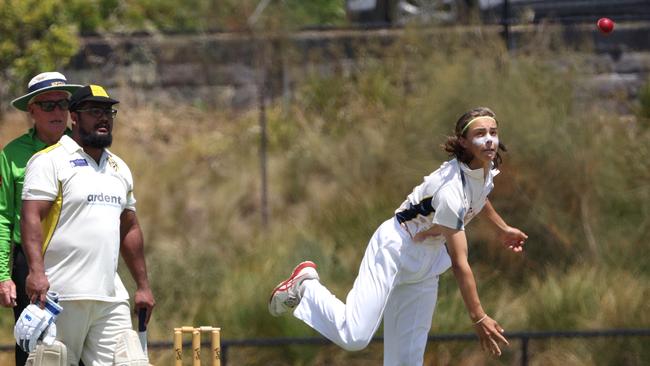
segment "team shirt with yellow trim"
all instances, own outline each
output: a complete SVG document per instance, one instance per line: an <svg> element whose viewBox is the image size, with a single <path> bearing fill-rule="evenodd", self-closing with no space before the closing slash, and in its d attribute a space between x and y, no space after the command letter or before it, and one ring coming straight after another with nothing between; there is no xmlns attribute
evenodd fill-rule
<svg viewBox="0 0 650 366"><path fill-rule="evenodd" d="M53 201L52 208L43 223L43 248L45 271L50 283L50 289L59 293L62 300L84 300L117 301L128 299L128 294L117 272L120 243L120 216L125 209L135 211L135 199L133 193L133 179L128 166L118 157L105 149L98 165L71 137L63 136L58 143L34 155L27 165L22 195L22 200L38 200Z"/></svg>

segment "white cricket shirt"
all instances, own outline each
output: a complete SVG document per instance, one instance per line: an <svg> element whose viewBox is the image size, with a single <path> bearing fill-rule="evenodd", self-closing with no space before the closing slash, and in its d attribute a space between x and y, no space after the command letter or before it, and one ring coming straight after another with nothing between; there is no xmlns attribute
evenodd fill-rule
<svg viewBox="0 0 650 366"><path fill-rule="evenodd" d="M440 168L424 178L424 182L414 188L412 192L395 212L398 220L401 224L413 236L420 232L426 231L436 224L458 230L464 230L465 226L484 206L488 195L494 186L493 178L500 172L496 169L490 169L485 179L483 168L472 170L466 164L459 162L456 158L442 164Z"/></svg>
<svg viewBox="0 0 650 366"><path fill-rule="evenodd" d="M132 175L127 165L118 157L105 149L98 164L71 138L64 135L57 144L43 150L32 157L27 166L22 195L22 200L45 200L54 202L48 215L42 224L44 240L43 247L45 270L52 290L58 292L61 300L82 300L117 301L128 299L128 294L117 272L120 243L120 215L125 209L135 210Z"/></svg>

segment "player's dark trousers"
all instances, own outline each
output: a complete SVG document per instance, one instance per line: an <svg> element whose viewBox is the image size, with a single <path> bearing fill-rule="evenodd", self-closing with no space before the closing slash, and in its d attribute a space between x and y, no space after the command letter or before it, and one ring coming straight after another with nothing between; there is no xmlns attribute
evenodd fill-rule
<svg viewBox="0 0 650 366"><path fill-rule="evenodd" d="M13 308L15 320L17 320L22 312L29 304L29 299L25 291L26 279L28 272L28 267L26 259L21 246L19 245L15 245L13 253L13 262L12 279L15 283L17 295L17 305ZM18 366L24 366L28 357L28 353L24 352L16 343L15 352L15 364Z"/></svg>

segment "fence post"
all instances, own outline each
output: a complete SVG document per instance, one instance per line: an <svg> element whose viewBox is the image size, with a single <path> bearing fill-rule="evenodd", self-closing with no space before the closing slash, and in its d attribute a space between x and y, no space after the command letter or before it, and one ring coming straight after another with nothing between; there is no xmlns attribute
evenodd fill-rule
<svg viewBox="0 0 650 366"><path fill-rule="evenodd" d="M228 344L222 344L221 349L221 365L223 366L227 366L227 357L229 346Z"/></svg>
<svg viewBox="0 0 650 366"><path fill-rule="evenodd" d="M503 32L504 40L508 51L513 48L512 45L510 27L510 0L504 0L503 7L502 18Z"/></svg>
<svg viewBox="0 0 650 366"><path fill-rule="evenodd" d="M529 337L527 336L522 336L521 339L522 344L521 353L521 366L528 366L528 349Z"/></svg>
<svg viewBox="0 0 650 366"><path fill-rule="evenodd" d="M262 225L265 230L268 226L269 217L268 210L268 188L267 157L267 127L266 104L266 64L263 62L260 79L258 82L259 114L260 138L260 146L259 150L260 162L261 188L261 207Z"/></svg>

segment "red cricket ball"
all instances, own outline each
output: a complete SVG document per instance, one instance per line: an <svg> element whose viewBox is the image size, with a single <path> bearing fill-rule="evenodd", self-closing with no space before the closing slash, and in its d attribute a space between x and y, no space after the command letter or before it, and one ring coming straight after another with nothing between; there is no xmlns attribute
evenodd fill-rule
<svg viewBox="0 0 650 366"><path fill-rule="evenodd" d="M599 30L605 34L607 34L613 31L614 27L614 23L611 19L607 18L600 18L597 23L597 26Z"/></svg>

